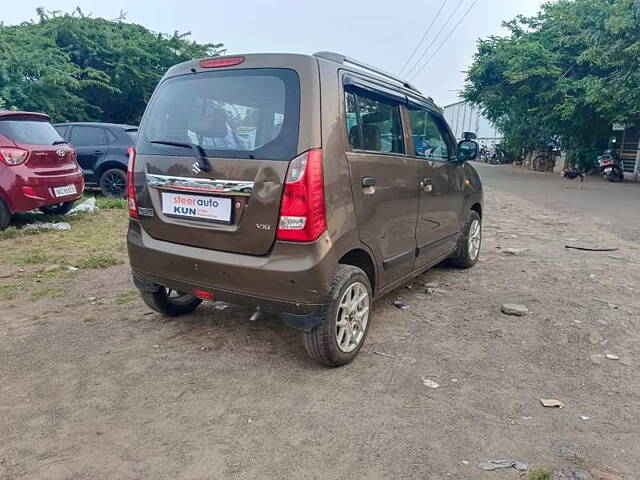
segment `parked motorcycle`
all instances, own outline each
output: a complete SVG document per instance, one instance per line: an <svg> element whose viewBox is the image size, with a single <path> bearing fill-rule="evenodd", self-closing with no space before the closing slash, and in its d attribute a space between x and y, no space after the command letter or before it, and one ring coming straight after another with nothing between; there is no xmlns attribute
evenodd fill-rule
<svg viewBox="0 0 640 480"><path fill-rule="evenodd" d="M607 180L611 182L624 181L623 165L616 149L614 148L608 148L603 154L598 157L598 162L602 173Z"/></svg>
<svg viewBox="0 0 640 480"><path fill-rule="evenodd" d="M496 165L500 165L506 163L506 159L504 151L498 148L495 148L491 153L489 158L488 163Z"/></svg>
<svg viewBox="0 0 640 480"><path fill-rule="evenodd" d="M478 160L485 163L488 163L489 159L489 151L486 146L481 146L479 155Z"/></svg>

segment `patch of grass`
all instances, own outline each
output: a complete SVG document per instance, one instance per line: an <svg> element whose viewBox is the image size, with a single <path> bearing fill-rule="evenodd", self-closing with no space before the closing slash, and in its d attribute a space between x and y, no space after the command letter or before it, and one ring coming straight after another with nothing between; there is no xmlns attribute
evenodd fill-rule
<svg viewBox="0 0 640 480"><path fill-rule="evenodd" d="M551 472L546 469L540 468L536 468L538 469L533 470L527 475L526 480L551 480Z"/></svg>
<svg viewBox="0 0 640 480"><path fill-rule="evenodd" d="M17 283L11 283L7 284L0 285L0 298L5 300L9 300L13 299L18 292L22 289L22 285Z"/></svg>
<svg viewBox="0 0 640 480"><path fill-rule="evenodd" d="M116 209L121 210L128 209L128 203L126 198L119 198L100 196L96 197L96 205L99 209L104 210L109 210Z"/></svg>
<svg viewBox="0 0 640 480"><path fill-rule="evenodd" d="M41 288L47 285L66 285L66 280L74 277L74 270L79 268L86 269L106 268L123 263L126 258L126 231L128 224L127 211L122 209L106 209L94 214L87 214L68 217L61 219L71 224L71 229L64 231L43 230L39 231L20 230L18 222L47 221L56 221L55 216L47 216L37 213L23 214L13 226L1 233L0 264L23 266L19 274L20 285L7 284L0 286L0 299L12 299L23 291L30 295L32 288L35 299L53 295L58 292ZM64 298L65 303L76 306L77 298Z"/></svg>
<svg viewBox="0 0 640 480"><path fill-rule="evenodd" d="M119 259L110 254L102 253L98 254L93 254L91 255L78 265L78 268L85 269L99 269L106 268L123 263L122 260Z"/></svg>
<svg viewBox="0 0 640 480"><path fill-rule="evenodd" d="M19 228L15 226L9 226L4 230L0 231L0 240L10 239L18 237L22 237L32 235L36 235L44 231L34 229L28 230L24 230Z"/></svg>
<svg viewBox="0 0 640 480"><path fill-rule="evenodd" d="M50 263L50 257L45 251L41 250L31 250L14 255L12 259L12 263L19 265L30 265L37 264Z"/></svg>
<svg viewBox="0 0 640 480"><path fill-rule="evenodd" d="M31 291L30 296L30 300L37 300L45 298L50 298L60 296L64 294L65 290L57 286L45 286L38 289Z"/></svg>
<svg viewBox="0 0 640 480"><path fill-rule="evenodd" d="M63 305L63 306L65 309L70 308L76 308L85 304L87 303L83 300L73 300L75 301L68 302Z"/></svg>
<svg viewBox="0 0 640 480"><path fill-rule="evenodd" d="M73 272L65 265L54 264L47 267L42 268L35 272L35 275L38 280L42 281L60 279L70 279Z"/></svg>
<svg viewBox="0 0 640 480"><path fill-rule="evenodd" d="M125 240L127 224L126 211L117 210L103 211L96 215L87 215L80 218L70 217L71 230L65 231L42 231L37 235L23 235L22 232L12 234L17 238L8 238L0 251L0 263L11 264L43 264L42 269L51 264L58 264L62 266L77 266L91 257L97 255L116 255L121 252L123 259L126 253L126 244Z"/></svg>
<svg viewBox="0 0 640 480"><path fill-rule="evenodd" d="M118 304L124 304L129 303L137 299L139 296L138 290L135 288L131 288L122 291L117 297L115 301Z"/></svg>

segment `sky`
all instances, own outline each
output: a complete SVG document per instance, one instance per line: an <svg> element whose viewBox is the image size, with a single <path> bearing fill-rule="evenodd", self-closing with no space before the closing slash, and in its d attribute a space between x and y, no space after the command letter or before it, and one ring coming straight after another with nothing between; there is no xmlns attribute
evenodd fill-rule
<svg viewBox="0 0 640 480"><path fill-rule="evenodd" d="M15 24L36 18L35 8L43 6L48 10L72 11L78 5L85 14L115 19L124 10L128 21L139 23L156 32L191 32L193 39L200 42L224 43L228 53L289 52L310 54L322 50L334 51L355 58L393 73L399 73L427 30L426 38L407 68L409 78L426 95L432 96L439 105L453 103L464 84L465 70L470 66L477 40L493 34L504 34L501 23L519 14L534 15L544 1L538 0L304 0L239 0L231 1L207 0L24 0L16 1L4 0L0 20L6 24Z"/></svg>

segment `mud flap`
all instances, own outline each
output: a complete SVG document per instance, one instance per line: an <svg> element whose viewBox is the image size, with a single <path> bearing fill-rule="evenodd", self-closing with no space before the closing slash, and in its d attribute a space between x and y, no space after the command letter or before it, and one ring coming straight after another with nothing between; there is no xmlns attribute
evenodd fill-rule
<svg viewBox="0 0 640 480"><path fill-rule="evenodd" d="M280 313L279 315L283 322L288 326L299 330L310 331L317 327L320 324L321 318L320 314L322 309L319 309L311 314L305 315L286 313Z"/></svg>
<svg viewBox="0 0 640 480"><path fill-rule="evenodd" d="M144 280L134 274L133 275L133 280L134 284L138 290L151 293L158 291L161 287L160 285Z"/></svg>

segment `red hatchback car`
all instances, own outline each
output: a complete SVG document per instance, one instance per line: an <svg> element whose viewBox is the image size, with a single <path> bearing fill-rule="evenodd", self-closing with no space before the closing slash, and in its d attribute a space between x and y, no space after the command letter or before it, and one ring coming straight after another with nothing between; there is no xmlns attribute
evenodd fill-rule
<svg viewBox="0 0 640 480"><path fill-rule="evenodd" d="M0 231L9 224L11 213L25 212L39 208L45 213L66 213L71 207L74 201L82 196L84 187L83 172L77 162L75 150L62 139L50 123L50 116L40 113L0 110Z"/></svg>

